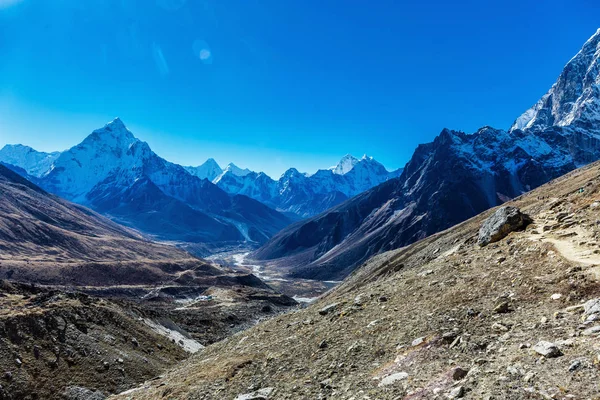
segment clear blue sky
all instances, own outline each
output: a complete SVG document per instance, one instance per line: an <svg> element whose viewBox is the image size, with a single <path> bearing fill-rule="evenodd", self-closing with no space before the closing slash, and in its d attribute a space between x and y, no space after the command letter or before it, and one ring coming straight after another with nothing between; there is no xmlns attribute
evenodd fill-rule
<svg viewBox="0 0 600 400"><path fill-rule="evenodd" d="M148 142L158 154L176 163L198 165L211 156L223 165L230 161L277 177L291 165L307 172L332 165L347 152L359 156L367 152L390 168L402 167L418 144L429 141L445 127L471 132L484 124L507 129L514 119L546 92L567 62L600 25L600 3L595 0L415 1L299 0L0 0L0 144L21 142L42 150L63 150L81 141L88 133L118 115L138 137Z"/></svg>

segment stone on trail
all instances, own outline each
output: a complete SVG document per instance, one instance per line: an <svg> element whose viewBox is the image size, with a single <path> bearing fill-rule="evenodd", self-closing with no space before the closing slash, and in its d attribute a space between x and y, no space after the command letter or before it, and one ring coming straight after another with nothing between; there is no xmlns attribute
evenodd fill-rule
<svg viewBox="0 0 600 400"><path fill-rule="evenodd" d="M498 209L489 217L484 222L479 231L478 244L482 247L500 240L507 236L511 232L523 229L533 221L528 215L522 213L517 207L506 206Z"/></svg>

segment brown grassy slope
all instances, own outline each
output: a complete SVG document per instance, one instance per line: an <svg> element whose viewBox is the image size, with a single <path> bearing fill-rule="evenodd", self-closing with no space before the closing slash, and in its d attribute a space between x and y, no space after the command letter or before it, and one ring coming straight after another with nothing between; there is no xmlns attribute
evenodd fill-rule
<svg viewBox="0 0 600 400"><path fill-rule="evenodd" d="M0 278L50 284L89 285L102 284L106 285L123 284L150 284L173 278L180 271L190 270L198 272L199 277L224 273L177 248L147 240L136 232L121 226L82 206L71 203L46 192L0 164Z"/></svg>
<svg viewBox="0 0 600 400"><path fill-rule="evenodd" d="M525 232L515 232L499 242L480 249L476 244L477 231L492 209L452 228L410 246L374 257L335 290L307 309L277 317L209 347L166 375L119 399L233 399L238 395L269 387L270 399L442 399L458 386L463 386L467 399L598 399L600 392L599 370L600 338L583 335L584 330L600 322L583 325L579 313L564 311L568 307L600 296L599 271L595 264L600 248L597 240L600 235L600 163L595 163L551 182L511 202L533 217L535 222ZM530 347L542 340L554 342L562 350L563 356L547 359L539 356ZM451 375L457 365L470 372L465 378L454 380ZM406 372L407 378L383 386L386 377L401 377ZM326 316L318 313L324 306L338 303ZM510 312L498 313L494 309L504 301Z"/></svg>
<svg viewBox="0 0 600 400"><path fill-rule="evenodd" d="M46 192L0 164L0 259L38 259L62 261L71 260L79 260L92 261L113 259L122 261L144 259L154 260L191 258L188 254L175 248L150 242L144 239L138 234L117 224L82 206L71 203Z"/></svg>

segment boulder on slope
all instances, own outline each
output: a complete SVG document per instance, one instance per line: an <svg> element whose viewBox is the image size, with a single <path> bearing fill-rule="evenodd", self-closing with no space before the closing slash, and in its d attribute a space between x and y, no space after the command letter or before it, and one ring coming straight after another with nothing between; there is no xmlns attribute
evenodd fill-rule
<svg viewBox="0 0 600 400"><path fill-rule="evenodd" d="M478 244L482 247L500 240L507 236L511 232L523 229L533 220L527 215L522 213L517 207L506 206L498 209L488 218L483 223L479 231Z"/></svg>

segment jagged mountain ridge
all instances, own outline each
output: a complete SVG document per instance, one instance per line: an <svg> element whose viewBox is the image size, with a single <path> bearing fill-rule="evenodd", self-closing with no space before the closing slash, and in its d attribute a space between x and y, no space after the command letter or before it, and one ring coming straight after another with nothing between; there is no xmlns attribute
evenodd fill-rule
<svg viewBox="0 0 600 400"><path fill-rule="evenodd" d="M360 160L347 154L335 167L319 170L311 175L299 172L295 167L289 169L276 181L263 173L252 172L242 175L226 171L214 182L226 192L246 195L262 202L280 211L295 214L301 217L309 217L320 213L342 202L347 199L401 174L401 169L391 172L387 171L383 165L371 157L363 156Z"/></svg>
<svg viewBox="0 0 600 400"><path fill-rule="evenodd" d="M485 127L470 135L446 129L432 142L418 147L399 178L384 183L341 204L322 214L287 227L252 255L255 259L293 268L292 275L323 279L341 279L373 254L401 247L440 231L536 187L575 168L600 158L599 127L592 123L600 98L597 84L599 72L597 67L600 38L600 29L565 67L557 82L535 107L519 118L511 130L506 131ZM573 117L557 118L541 117L566 115L559 110L570 110Z"/></svg>

